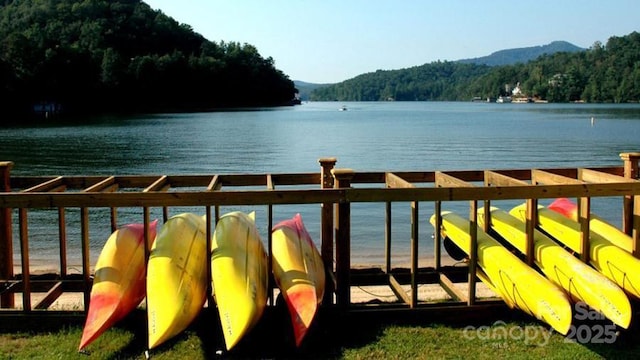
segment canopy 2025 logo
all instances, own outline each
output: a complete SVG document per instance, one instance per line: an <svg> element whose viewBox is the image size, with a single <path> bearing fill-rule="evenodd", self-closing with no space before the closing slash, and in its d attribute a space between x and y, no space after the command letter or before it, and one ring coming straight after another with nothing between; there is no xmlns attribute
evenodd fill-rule
<svg viewBox="0 0 640 360"><path fill-rule="evenodd" d="M575 303L575 312L574 319L580 322L579 324L572 324L564 341L571 343L576 342L582 344L596 344L601 343L610 344L615 343L619 334L614 324L605 324L606 319L603 314L590 308L589 306L582 302Z"/></svg>

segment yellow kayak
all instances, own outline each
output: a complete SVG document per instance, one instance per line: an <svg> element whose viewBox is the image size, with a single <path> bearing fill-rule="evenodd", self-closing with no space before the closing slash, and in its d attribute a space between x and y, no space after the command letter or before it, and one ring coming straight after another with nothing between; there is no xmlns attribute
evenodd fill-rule
<svg viewBox="0 0 640 360"><path fill-rule="evenodd" d="M268 283L267 256L255 224L254 213L250 215L240 212L230 212L220 218L215 229L211 245L212 254L211 261L212 283L213 291L219 314L227 350L233 348L240 340L259 320L266 306Z"/></svg>
<svg viewBox="0 0 640 360"><path fill-rule="evenodd" d="M631 319L631 305L623 290L606 277L575 257L551 239L536 229L534 235L534 255L535 263L548 279L565 290L574 301L581 301L598 311L618 325L628 329ZM502 210L491 207L491 228L523 254L526 254L526 231L524 222ZM481 226L484 221L484 207L478 210L478 219Z"/></svg>
<svg viewBox="0 0 640 360"><path fill-rule="evenodd" d="M633 239L621 230L595 214L591 213L590 216L590 230L608 240L615 245L631 253L633 249ZM548 208L561 214L575 221L578 221L577 205L569 199L563 198L559 198L549 205Z"/></svg>
<svg viewBox="0 0 640 360"><path fill-rule="evenodd" d="M496 240L477 227L477 263L486 275L480 277L483 282L488 279L490 287L497 290L498 295L502 297L509 306L517 308L551 325L555 330L564 335L568 333L572 320L572 307L569 299L563 291L519 259ZM461 249L468 254L470 253L470 236L469 232L470 222L466 219L452 212L442 212L442 234L450 239ZM435 225L435 214L431 218L431 223Z"/></svg>
<svg viewBox="0 0 640 360"><path fill-rule="evenodd" d="M592 266L624 290L628 294L640 300L640 260L634 257L628 252L616 246L591 230L590 239L589 259ZM538 223L541 229L576 253L580 253L580 227L579 223L545 207L539 206L538 211ZM526 217L526 203L512 209L510 213L523 221Z"/></svg>
<svg viewBox="0 0 640 360"><path fill-rule="evenodd" d="M128 224L113 232L106 242L97 260L87 316L80 344L79 350L83 349L110 327L122 319L140 304L146 295L145 282L146 273L144 243L144 224ZM155 240L157 221L149 223L149 236L151 240Z"/></svg>
<svg viewBox="0 0 640 360"><path fill-rule="evenodd" d="M272 264L275 280L289 309L297 347L301 343L310 326L324 295L325 285L325 272L322 259L304 225L300 214L296 214L293 218L280 222L272 230Z"/></svg>
<svg viewBox="0 0 640 360"><path fill-rule="evenodd" d="M151 250L147 272L147 293L149 348L150 350L186 329L200 312L206 300L207 274L206 224L203 217L188 213L183 213L170 218L162 227Z"/></svg>

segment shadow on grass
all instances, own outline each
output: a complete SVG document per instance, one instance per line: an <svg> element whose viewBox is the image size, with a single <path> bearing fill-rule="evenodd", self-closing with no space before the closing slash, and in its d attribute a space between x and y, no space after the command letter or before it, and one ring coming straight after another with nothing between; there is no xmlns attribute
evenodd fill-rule
<svg viewBox="0 0 640 360"><path fill-rule="evenodd" d="M544 328L548 327L519 312L506 309L461 317L456 321L433 313L407 310L391 312L380 311L342 312L334 308L321 308L301 347L296 348L289 315L283 303L269 308L256 326L232 351L226 352L217 311L213 309L204 309L198 318L186 331L151 351L152 358L183 358L194 360L201 358L213 359L238 358L246 359L261 358L284 359L341 359L346 352L368 347L379 342L390 342L389 335L384 333L393 325L407 330L407 336L411 336L415 328L422 337L429 331L438 331L438 326L445 326L453 332L445 336L458 336L466 326L493 326L497 320L514 323L516 327L525 327L532 324ZM112 360L138 358L147 350L146 314L139 309L116 326L118 332L127 336L112 336L103 343L93 345L96 356ZM589 342L581 343L581 347L604 358L636 358L640 350L640 321L635 320L630 329L620 330L614 344ZM450 339L442 346L467 348L479 346L483 352L492 353L491 343L478 342L471 344L458 343L466 340L460 335L460 339ZM70 329L80 337L82 326L76 318L74 324L58 322L58 330ZM30 327L25 331L41 334L55 332L55 325L44 327ZM556 350L564 350L565 339L556 333L554 345ZM589 322L584 324L576 323L575 326L588 325L593 332L601 323ZM113 343L113 338L120 342L110 352L105 344L109 342ZM78 346L74 340L73 344L61 344L60 346ZM0 329L0 333L9 333L4 329ZM520 346L519 351L528 351ZM549 353L556 354L553 348Z"/></svg>

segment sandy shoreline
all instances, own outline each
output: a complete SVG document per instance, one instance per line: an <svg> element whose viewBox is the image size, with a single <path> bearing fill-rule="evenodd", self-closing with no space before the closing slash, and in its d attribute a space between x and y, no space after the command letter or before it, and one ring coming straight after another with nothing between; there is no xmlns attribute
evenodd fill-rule
<svg viewBox="0 0 640 360"><path fill-rule="evenodd" d="M31 260L29 264L30 275L51 274L59 274L61 269L59 259L55 258L47 260L41 258L35 261ZM351 262L351 268L355 269L372 268L385 268L383 262L363 261L356 259ZM66 274L82 274L82 264L80 260L67 260ZM435 267L435 258L431 255L419 257L418 264L419 268ZM444 252L441 254L441 266L453 266L462 263L451 258ZM411 265L407 258L400 261L391 261L392 268L410 268ZM22 269L20 262L14 260L14 274L22 274ZM92 261L90 265L90 272L94 273L95 261Z"/></svg>
<svg viewBox="0 0 640 360"><path fill-rule="evenodd" d="M351 286L351 302L354 304L377 303L395 303L399 301L390 286L380 285L373 286ZM68 292L62 294L47 310L61 310L84 311L84 302L83 293L72 293ZM418 301L423 302L442 302L452 300L452 299L439 284L423 284L418 286ZM478 281L476 289L476 296L479 298L495 298L496 294L491 291L487 286ZM31 300L32 307L45 297L45 293L32 293ZM15 301L16 309L22 309L22 293L15 293ZM458 290L466 294L468 290L467 283L456 283L455 286ZM410 285L403 285L402 288L407 294L411 293Z"/></svg>
<svg viewBox="0 0 640 360"><path fill-rule="evenodd" d="M389 285L373 285L371 286L351 286L351 303L393 303L399 301ZM419 284L418 289L418 302L439 302L453 300L439 284ZM52 310L73 310L80 311L84 310L84 302L83 293L75 293L65 292L47 309ZM60 274L59 263L48 263L30 267L31 275L54 274ZM476 293L478 298L494 298L497 296L483 283L477 282ZM382 269L383 266L372 264L354 264L352 269ZM442 266L454 266L460 263L444 255L441 260ZM435 266L434 259L422 258L419 264L422 268ZM67 266L67 274L82 274L82 266ZM45 293L32 293L31 300L32 306L44 298ZM15 304L18 309L22 309L22 293L15 293ZM454 285L465 295L468 291L468 283L458 283ZM409 263L394 264L393 268L411 268ZM411 285L402 285L402 289L409 295L411 294ZM19 265L14 267L15 274L19 274L23 271Z"/></svg>

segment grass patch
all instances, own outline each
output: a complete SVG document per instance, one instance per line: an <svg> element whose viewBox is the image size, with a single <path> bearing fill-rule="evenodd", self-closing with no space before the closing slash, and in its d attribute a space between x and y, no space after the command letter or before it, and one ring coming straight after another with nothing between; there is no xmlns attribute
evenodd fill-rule
<svg viewBox="0 0 640 360"><path fill-rule="evenodd" d="M509 358L524 359L565 359L569 358L592 359L612 358L621 359L635 359L640 351L640 337L634 329L622 331L612 344L585 344L569 341L563 336L551 331L541 323L521 321L498 322L468 326L446 326L439 324L420 325L378 323L373 319L358 321L319 318L300 349L294 348L291 329L278 313L269 315L230 353L217 353L224 346L217 322L209 316L203 316L185 332L151 352L152 359L158 359L263 358L285 359L290 358L367 359L458 359L466 358L481 359ZM87 348L87 354L78 353L77 349L82 331L81 326L71 326L49 332L0 333L0 359L143 359L146 348L146 328L135 321L108 330Z"/></svg>

